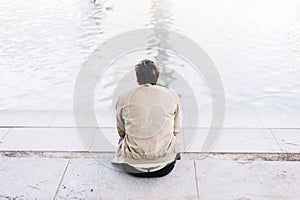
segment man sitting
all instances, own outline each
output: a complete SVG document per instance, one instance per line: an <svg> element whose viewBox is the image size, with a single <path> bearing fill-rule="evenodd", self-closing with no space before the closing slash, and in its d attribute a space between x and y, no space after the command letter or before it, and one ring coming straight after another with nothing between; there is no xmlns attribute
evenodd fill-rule
<svg viewBox="0 0 300 200"><path fill-rule="evenodd" d="M159 70L157 66L153 61L147 59L142 61L135 66L136 75L139 86L134 89L119 95L116 104L116 116L117 128L120 138L116 155L112 163L116 165L131 175L141 177L161 177L166 175L171 172L175 165L176 160L180 159L179 148L176 137L180 130L181 118L180 104L178 96L173 92L167 88L156 85L159 75Z"/></svg>

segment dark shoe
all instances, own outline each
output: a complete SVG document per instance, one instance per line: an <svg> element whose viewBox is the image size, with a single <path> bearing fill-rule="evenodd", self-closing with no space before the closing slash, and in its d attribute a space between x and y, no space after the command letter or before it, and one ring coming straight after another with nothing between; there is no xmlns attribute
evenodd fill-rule
<svg viewBox="0 0 300 200"><path fill-rule="evenodd" d="M176 160L181 160L181 154L179 153L177 153L175 159Z"/></svg>

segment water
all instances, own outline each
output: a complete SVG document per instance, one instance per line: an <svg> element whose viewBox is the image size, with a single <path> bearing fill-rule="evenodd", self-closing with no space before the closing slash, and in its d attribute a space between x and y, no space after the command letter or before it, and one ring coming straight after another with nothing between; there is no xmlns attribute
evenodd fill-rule
<svg viewBox="0 0 300 200"><path fill-rule="evenodd" d="M135 0L117 1L110 0L100 1L96 5L90 0L43 0L39 1L31 0L22 1L12 0L0 0L0 7L0 110L72 110L73 92L76 77L82 64L88 56L97 46L111 37L126 31L148 27L165 28L177 31L191 38L204 48L215 64L223 81L226 97L226 109L231 110L238 110L248 108L263 109L283 112L300 111L300 2L296 0L281 1L277 0L242 0L210 1L206 0L196 1L189 0L185 1L149 0L139 1ZM157 46L152 46L150 40L149 45L150 50L128 54L117 60L112 64L112 68L120 66L132 66L145 57L150 57L158 60L163 72L162 80L165 84L176 85L176 80L171 74L180 73L194 90L198 99L199 106L203 108L211 106L210 96L204 81L198 77L194 77L189 64L172 55L157 50ZM105 82L96 89L96 108L111 106L112 89L116 87L118 81L115 73L107 71ZM178 67L187 67L182 72L174 70ZM152 37L164 37L158 34ZM183 93L185 88L180 88Z"/></svg>

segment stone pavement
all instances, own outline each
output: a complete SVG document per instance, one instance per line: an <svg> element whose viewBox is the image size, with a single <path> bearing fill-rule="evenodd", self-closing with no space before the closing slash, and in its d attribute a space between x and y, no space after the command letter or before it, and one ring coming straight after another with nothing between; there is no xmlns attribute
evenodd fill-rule
<svg viewBox="0 0 300 200"><path fill-rule="evenodd" d="M212 152L265 153L300 153L300 129L296 128L288 129L268 128L264 129L252 128L224 128L222 133L215 146ZM82 142L82 138L80 137L76 128L70 127L11 127L1 128L0 126L0 151L86 151L86 144ZM109 128L101 129L104 134L100 134L99 129L95 128L87 128L93 130L86 134L85 141L90 144L91 148L88 148L100 152L115 152L118 138L115 128ZM179 136L185 152L200 152L204 140L207 134L208 129L202 128L197 129L195 134L195 130L183 127L182 132ZM111 145L106 147L107 141Z"/></svg>
<svg viewBox="0 0 300 200"><path fill-rule="evenodd" d="M227 112L223 131L213 151L214 152L245 152L262 153L266 152L273 153L287 152L296 153L300 153L300 125L298 121L300 117L300 113L292 113L288 115L274 112L273 116L269 113L248 111L246 112ZM79 137L77 128L74 123L73 112L37 111L0 111L0 151L8 151L13 150L26 151L85 151L86 149L82 142L82 138ZM100 134L99 128L95 127L81 127L90 130L89 135L85 138L91 147L96 146L103 148L94 150L101 152L110 152L115 151L118 136L114 127L114 120L112 114L99 114L99 124L104 135ZM184 151L189 152L200 152L204 139L207 135L208 127L210 122L208 118L204 116L200 116L200 123L198 127L183 126L180 135ZM113 145L107 146L100 142L107 140Z"/></svg>
<svg viewBox="0 0 300 200"><path fill-rule="evenodd" d="M198 160L199 154L184 154L183 159L178 162L174 170L167 177L147 179L133 177L112 167L109 163L114 153L97 153L93 158L89 153L63 152L2 152L0 158L0 199L105 199L167 199L177 199L226 200L230 199L239 200L298 200L300 195L299 187L300 183L300 154L226 154L218 153L209 155L204 159Z"/></svg>
<svg viewBox="0 0 300 200"><path fill-rule="evenodd" d="M158 200L165 199L237 200L298 200L300 196L300 127L297 116L280 115L275 118L265 113L249 115L234 113L227 119L221 136L212 152L204 159L200 150L208 130L205 125L197 127L183 127L180 138L185 152L173 171L167 177L150 179L135 178L114 168L110 163L113 157L118 137L110 116L102 118L101 129L104 135L99 133L99 128L93 127L84 127L90 130L91 135L85 138L91 147L95 146L102 147L92 154L87 151L75 127L71 113L59 112L24 112L0 111L0 199L13 199L17 200L30 199L131 199L154 199ZM112 145L108 146L100 144L104 136ZM203 119L200 123L207 123Z"/></svg>

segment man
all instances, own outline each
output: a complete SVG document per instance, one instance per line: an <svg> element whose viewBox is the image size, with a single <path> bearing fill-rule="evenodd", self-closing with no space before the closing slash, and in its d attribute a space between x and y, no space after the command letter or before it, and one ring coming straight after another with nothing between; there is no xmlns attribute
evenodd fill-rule
<svg viewBox="0 0 300 200"><path fill-rule="evenodd" d="M157 66L153 61L147 59L142 61L135 66L135 70L137 79L138 87L132 90L119 95L116 104L116 116L117 128L120 138L117 151L115 158L112 162L125 171L134 176L143 177L161 177L166 175L171 172L175 165L176 160L180 159L179 148L176 137L180 130L181 118L180 104L178 96L167 88L156 85L159 75L159 70Z"/></svg>

